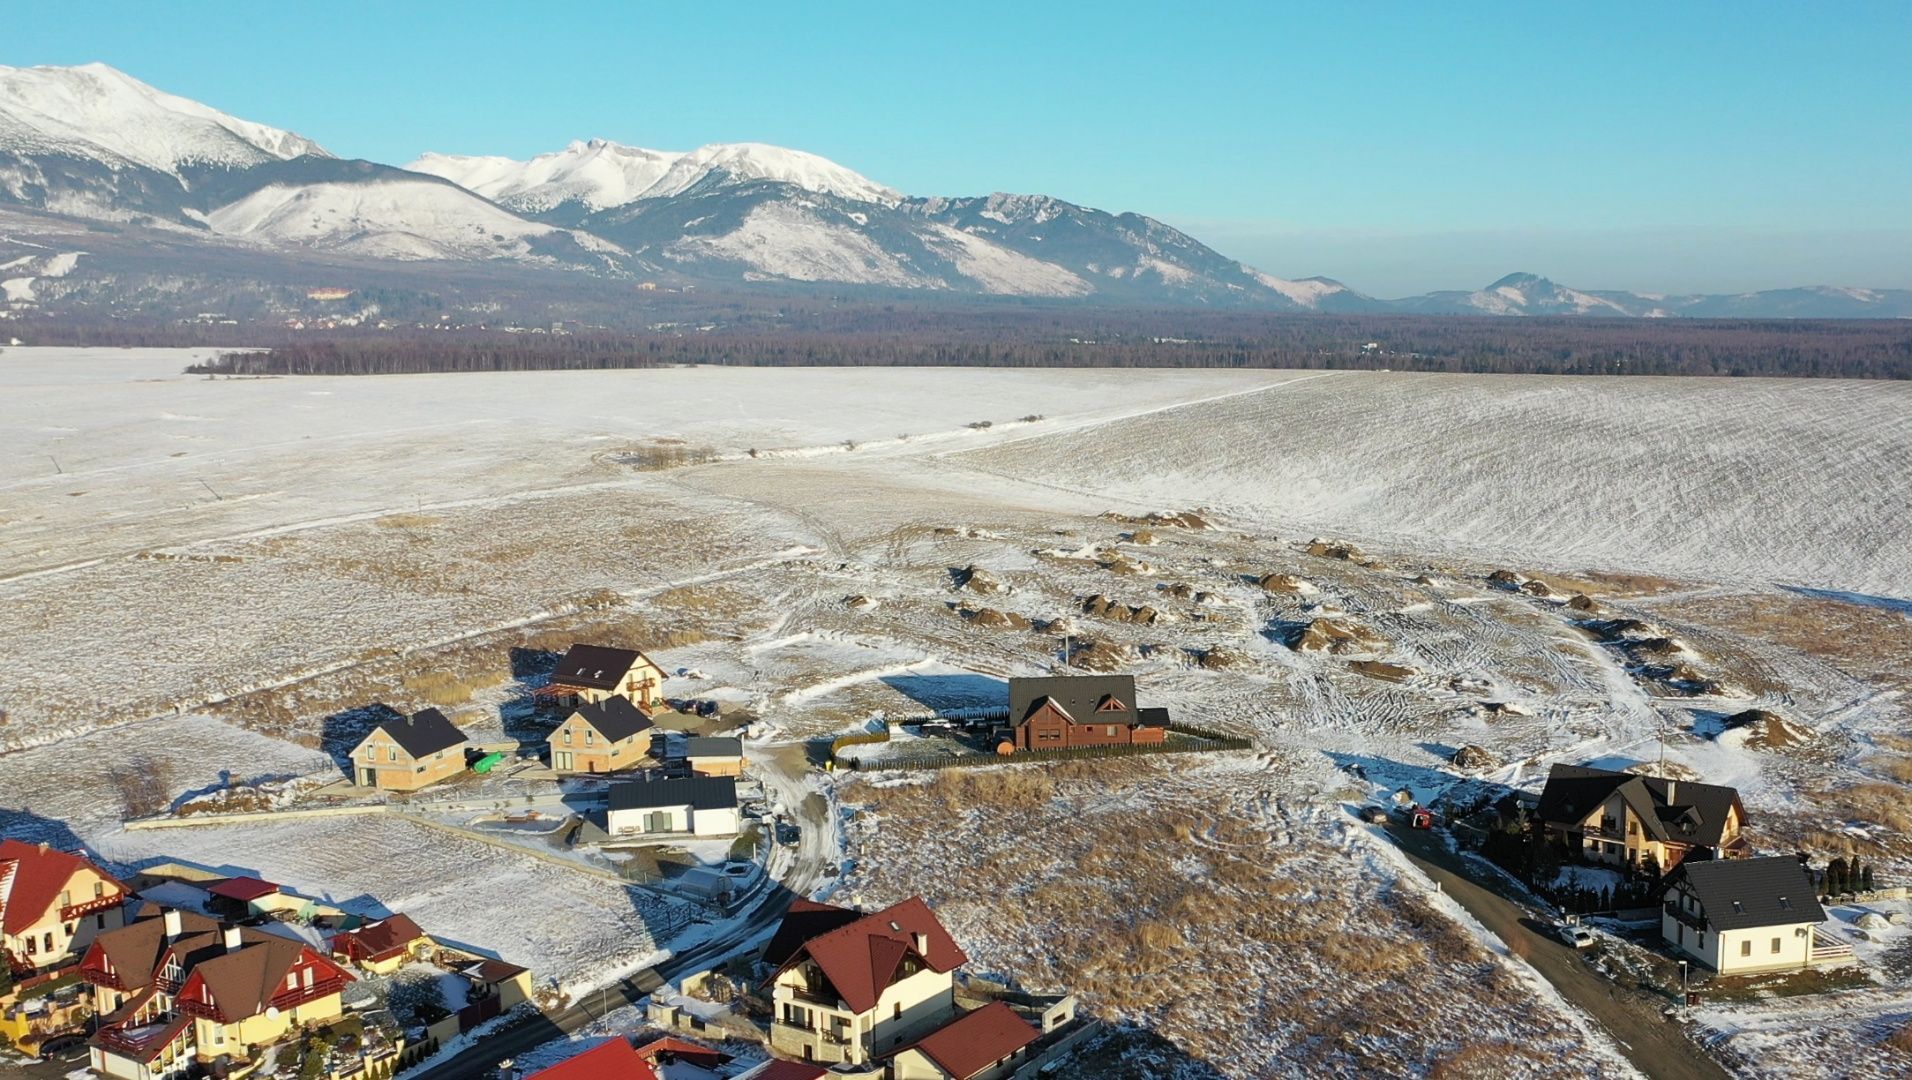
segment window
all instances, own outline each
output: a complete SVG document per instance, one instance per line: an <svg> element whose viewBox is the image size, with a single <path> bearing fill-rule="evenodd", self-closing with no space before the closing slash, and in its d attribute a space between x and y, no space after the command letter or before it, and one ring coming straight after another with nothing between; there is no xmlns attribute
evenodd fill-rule
<svg viewBox="0 0 1912 1080"><path fill-rule="evenodd" d="M570 745L572 741L572 731L568 728L564 731L563 740L566 745Z"/></svg>
<svg viewBox="0 0 1912 1080"><path fill-rule="evenodd" d="M106 928L106 917L105 913L100 913L95 916L96 920L96 930L102 930Z"/></svg>
<svg viewBox="0 0 1912 1080"><path fill-rule="evenodd" d="M902 1006L900 1001L893 1005L893 1019L900 1019L902 1014Z"/></svg>
<svg viewBox="0 0 1912 1080"><path fill-rule="evenodd" d="M43 943L45 951L49 953L53 952L54 948L54 941L52 932L50 931L43 934Z"/></svg>
<svg viewBox="0 0 1912 1080"><path fill-rule="evenodd" d="M1106 735L1113 737L1116 733L1116 727L1113 725L1108 725L1106 729Z"/></svg>
<svg viewBox="0 0 1912 1080"><path fill-rule="evenodd" d="M1744 914L1744 907L1742 902L1735 899L1732 903L1733 911L1738 914Z"/></svg>
<svg viewBox="0 0 1912 1080"><path fill-rule="evenodd" d="M588 747L594 745L594 731L587 729L585 733L585 743Z"/></svg>
<svg viewBox="0 0 1912 1080"><path fill-rule="evenodd" d="M104 883L97 880L94 884L94 896L96 899L104 897Z"/></svg>
<svg viewBox="0 0 1912 1080"><path fill-rule="evenodd" d="M1771 953L1778 954L1782 951L1782 939L1778 937L1771 938Z"/></svg>
<svg viewBox="0 0 1912 1080"><path fill-rule="evenodd" d="M1751 943L1749 939L1741 942L1740 956L1745 957L1750 957L1751 953Z"/></svg>
<svg viewBox="0 0 1912 1080"><path fill-rule="evenodd" d="M387 747L388 753L388 761L396 762L398 759L397 748L395 745Z"/></svg>
<svg viewBox="0 0 1912 1080"><path fill-rule="evenodd" d="M1704 930L1696 932L1695 948L1700 951L1704 951L1705 947L1704 942Z"/></svg>
<svg viewBox="0 0 1912 1080"><path fill-rule="evenodd" d="M1779 907L1783 910L1791 911L1791 907L1789 899L1784 896L1779 896L1778 901Z"/></svg>
<svg viewBox="0 0 1912 1080"><path fill-rule="evenodd" d="M309 967L303 971L303 983L305 987L309 989L313 984L314 978L313 969Z"/></svg>
<svg viewBox="0 0 1912 1080"><path fill-rule="evenodd" d="M291 972L286 976L287 990L298 989L298 977L296 972Z"/></svg>

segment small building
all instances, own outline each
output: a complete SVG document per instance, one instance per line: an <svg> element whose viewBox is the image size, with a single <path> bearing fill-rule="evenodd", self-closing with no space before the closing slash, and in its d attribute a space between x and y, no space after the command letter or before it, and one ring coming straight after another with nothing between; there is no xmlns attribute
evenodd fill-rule
<svg viewBox="0 0 1912 1080"><path fill-rule="evenodd" d="M552 732L549 740L552 769L563 774L609 773L636 767L649 755L655 726L650 716L630 700L623 697L607 697L601 701L582 704Z"/></svg>
<svg viewBox="0 0 1912 1080"><path fill-rule="evenodd" d="M1661 934L1678 957L1694 960L1724 975L1804 968L1849 959L1852 949L1817 930L1826 917L1810 879L1796 857L1778 856L1728 860L1685 860L1667 880Z"/></svg>
<svg viewBox="0 0 1912 1080"><path fill-rule="evenodd" d="M1013 678L1009 679L1011 737L1009 751L1052 750L1107 746L1159 745L1166 741L1168 714L1166 709L1138 709L1134 677L1126 675Z"/></svg>
<svg viewBox="0 0 1912 1080"><path fill-rule="evenodd" d="M745 762L741 739L733 737L691 737L685 741L685 760L692 774L699 776L722 776L737 777L742 775Z"/></svg>
<svg viewBox="0 0 1912 1080"><path fill-rule="evenodd" d="M736 779L728 777L691 777L674 779L630 781L613 784L609 791L605 831L612 837L639 835L686 834L701 836L735 835L739 827Z"/></svg>
<svg viewBox="0 0 1912 1080"><path fill-rule="evenodd" d="M1030 1047L1041 1037L1037 1029L1007 1004L998 1000L961 1016L891 1056L887 1075L897 1080L1002 1080L1025 1064Z"/></svg>
<svg viewBox="0 0 1912 1080"><path fill-rule="evenodd" d="M1729 859L1750 854L1750 843L1740 834L1748 818L1737 791L1733 788L1580 766L1554 765L1534 814L1549 840L1589 861L1669 872L1697 850L1705 857Z"/></svg>
<svg viewBox="0 0 1912 1080"><path fill-rule="evenodd" d="M649 712L658 703L665 672L640 651L587 644L573 644L557 665L547 685L537 690L537 696L558 705L574 707L580 704L601 702L609 697L623 697Z"/></svg>
<svg viewBox="0 0 1912 1080"><path fill-rule="evenodd" d="M281 886L252 876L238 876L216 883L205 889L211 907L215 913L238 919L249 918L272 908L271 899L281 893Z"/></svg>
<svg viewBox="0 0 1912 1080"><path fill-rule="evenodd" d="M528 1075L524 1080L658 1080L657 1074L639 1055L629 1040L620 1034L577 1055Z"/></svg>
<svg viewBox="0 0 1912 1080"><path fill-rule="evenodd" d="M10 840L0 842L0 943L6 963L16 975L62 966L81 955L98 934L123 926L130 889L85 857L53 849L50 845Z"/></svg>
<svg viewBox="0 0 1912 1080"><path fill-rule="evenodd" d="M467 736L437 708L427 708L402 719L385 721L374 727L351 753L355 783L390 791L416 791L464 771Z"/></svg>
<svg viewBox="0 0 1912 1080"><path fill-rule="evenodd" d="M402 914L395 914L352 930L337 934L331 941L332 953L337 960L350 963L371 974L382 975L396 971L405 964L420 957L433 942L411 918Z"/></svg>

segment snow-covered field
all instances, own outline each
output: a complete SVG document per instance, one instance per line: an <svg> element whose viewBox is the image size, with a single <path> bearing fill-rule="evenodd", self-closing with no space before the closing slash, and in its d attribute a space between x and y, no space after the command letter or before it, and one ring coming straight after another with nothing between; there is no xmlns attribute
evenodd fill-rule
<svg viewBox="0 0 1912 1080"><path fill-rule="evenodd" d="M1856 780L1903 792L1907 684L1895 656L1912 656L1912 621L1903 610L1790 591L1775 581L1903 599L1908 438L1904 388L1874 384L1479 378L1268 372L719 369L413 377L211 380L180 377L177 351L5 349L0 359L0 566L0 832L91 848L128 866L168 857L248 869L350 905L406 910L432 931L531 965L541 981L579 989L671 947L683 914L602 878L396 818L341 818L215 830L124 831L112 772L137 757L160 761L174 799L235 779L338 776L317 745L328 712L373 700L420 707L410 683L470 645L493 650L616 626L650 628L672 694L744 707L768 741L752 757L802 763L797 740L999 699L1002 677L1049 671L1066 644L1138 676L1144 703L1255 738L1259 754L1109 770L1061 770L1054 790L1012 822L927 790L927 808L972 826L909 841L925 809L900 798L849 824L852 893L875 901L919 891L939 902L969 952L1007 978L1079 989L1092 1009L1134 1020L1225 1076L1258 1076L1269 1053L1340 1070L1423 1071L1507 1055L1509 1075L1621 1072L1616 1052L1348 818L1340 802L1406 787L1423 800L1471 779L1535 788L1552 762L1668 760L1742 789L1756 829L1777 849L1853 842L1890 882L1912 872L1912 854L1884 802L1862 812L1827 799ZM1676 695L1563 601L1576 592L1660 632L1704 686ZM1267 934L1207 924L1191 898L1220 883L1235 911L1272 869L1305 884ZM1399 1016L1349 1039L1304 1029L1295 1012L1347 1017L1409 993L1439 1005L1418 1024ZM1116 836L1155 805L1186 823L1129 864L1099 853L1080 820ZM496 739L516 683L501 669L453 718ZM1804 737L1776 747L1720 730L1723 717L1755 705L1780 712ZM1184 972L1255 994L1226 1020L1169 976ZM1069 908L1071 869L1092 863L1110 908ZM709 461L647 471L630 462L675 447L709 449ZM1376 966L1374 950L1443 957L1425 977ZM1049 897L1027 921L993 919L1005 894ZM1551 583L1539 597L1487 581L1500 565ZM779 781L775 801L828 820L809 788ZM1139 521L1139 515L1198 507L1211 528ZM1315 532L1358 542L1367 552L1308 551ZM1875 1009L1852 1038L1876 1043L1891 1016ZM1058 833L1024 849L1012 842L1052 815ZM1321 934L1374 938L1362 953L1319 943ZM1471 744L1492 763L1460 771L1448 759ZM1912 978L1894 969L1879 996L1884 1011ZM1150 895L1147 921L1119 905Z"/></svg>

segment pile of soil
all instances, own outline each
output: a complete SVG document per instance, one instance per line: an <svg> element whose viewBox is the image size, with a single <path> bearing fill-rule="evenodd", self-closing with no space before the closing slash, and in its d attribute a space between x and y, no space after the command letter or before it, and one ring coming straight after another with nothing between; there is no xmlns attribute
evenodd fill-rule
<svg viewBox="0 0 1912 1080"><path fill-rule="evenodd" d="M1071 645L1068 662L1071 666L1097 672L1112 672L1126 667L1132 659L1132 651L1124 645L1101 640L1074 640Z"/></svg>
<svg viewBox="0 0 1912 1080"><path fill-rule="evenodd" d="M1300 593L1309 589L1309 583L1302 579L1293 575L1278 573L1268 573L1257 579L1257 583L1263 590L1271 592Z"/></svg>
<svg viewBox="0 0 1912 1080"><path fill-rule="evenodd" d="M1482 714L1490 716L1531 716L1530 711L1516 703L1503 701L1482 701L1476 707L1476 711Z"/></svg>
<svg viewBox="0 0 1912 1080"><path fill-rule="evenodd" d="M1085 599L1082 603L1081 611L1119 622L1151 625L1161 620L1162 614L1152 607L1127 605L1097 593Z"/></svg>
<svg viewBox="0 0 1912 1080"><path fill-rule="evenodd" d="M1486 580L1489 584L1503 589L1514 590L1520 589L1525 580L1522 576L1512 571L1504 569L1497 569L1488 575Z"/></svg>
<svg viewBox="0 0 1912 1080"><path fill-rule="evenodd" d="M1492 769L1500 767L1503 763L1497 756L1481 746L1469 744L1458 749L1450 758L1451 763L1460 768L1469 769Z"/></svg>
<svg viewBox="0 0 1912 1080"><path fill-rule="evenodd" d="M1520 590L1526 594L1542 598L1550 598L1556 595L1554 590L1543 581L1536 579L1528 579L1519 586Z"/></svg>
<svg viewBox="0 0 1912 1080"><path fill-rule="evenodd" d="M1159 586L1160 591L1172 598L1189 601L1196 604L1210 604L1219 602L1220 598L1209 592L1196 589L1187 583L1177 582Z"/></svg>
<svg viewBox="0 0 1912 1080"><path fill-rule="evenodd" d="M1348 561L1358 561L1364 558L1363 554L1352 544L1320 538L1315 538L1309 542L1305 549L1306 554L1313 556Z"/></svg>
<svg viewBox="0 0 1912 1080"><path fill-rule="evenodd" d="M1723 731L1748 731L1743 745L1759 749L1774 749L1798 744L1808 739L1809 733L1769 710L1755 708L1743 711L1724 718Z"/></svg>
<svg viewBox="0 0 1912 1080"><path fill-rule="evenodd" d="M959 613L972 626L989 629L1027 630L1032 626L1029 619L1015 612L1006 612L987 607L975 609L964 609Z"/></svg>
<svg viewBox="0 0 1912 1080"><path fill-rule="evenodd" d="M1247 666L1251 660L1245 653L1223 646L1214 646L1203 649L1193 650L1197 665L1206 670L1228 670Z"/></svg>
<svg viewBox="0 0 1912 1080"><path fill-rule="evenodd" d="M1360 660L1350 662L1349 667L1359 674L1382 681L1400 683L1419 673L1417 669L1407 666L1377 661Z"/></svg>
<svg viewBox="0 0 1912 1080"><path fill-rule="evenodd" d="M1595 612L1600 610L1600 605L1591 598L1584 594L1576 594L1568 600L1566 605L1569 609L1580 612Z"/></svg>
<svg viewBox="0 0 1912 1080"><path fill-rule="evenodd" d="M1111 511L1101 515L1106 519L1122 524L1160 528L1184 528L1194 530L1206 529L1211 527L1204 517L1193 511L1186 511L1175 513L1152 513L1141 516L1129 515Z"/></svg>
<svg viewBox="0 0 1912 1080"><path fill-rule="evenodd" d="M1640 762L1625 767L1622 771L1641 776L1667 778L1681 782L1701 782L1702 778L1698 772L1685 764L1676 761L1656 762Z"/></svg>
<svg viewBox="0 0 1912 1080"><path fill-rule="evenodd" d="M1652 637L1625 641L1620 648L1630 659L1640 663L1646 663L1689 651L1683 643L1676 639L1668 637Z"/></svg>
<svg viewBox="0 0 1912 1080"><path fill-rule="evenodd" d="M1639 669L1639 676L1664 694L1674 696L1724 696L1732 689L1720 680L1709 676L1684 663L1645 665Z"/></svg>
<svg viewBox="0 0 1912 1080"><path fill-rule="evenodd" d="M1311 651L1335 654L1370 652L1385 648L1387 643L1366 627L1347 619L1316 618L1292 631L1287 638L1288 647L1297 651Z"/></svg>
<svg viewBox="0 0 1912 1080"><path fill-rule="evenodd" d="M1582 628L1603 642L1615 642L1638 638L1664 637L1663 632L1651 624L1631 617L1606 620L1592 620L1581 623Z"/></svg>
<svg viewBox="0 0 1912 1080"><path fill-rule="evenodd" d="M1146 528L1138 528L1127 535L1126 539L1131 543L1139 545L1156 545L1158 541L1154 533Z"/></svg>
<svg viewBox="0 0 1912 1080"><path fill-rule="evenodd" d="M1003 591L1005 587L1002 581L986 570L972 564L959 569L952 569L950 573L955 588L986 594L991 594Z"/></svg>
<svg viewBox="0 0 1912 1080"><path fill-rule="evenodd" d="M1114 574L1127 576L1150 573L1153 568L1143 562L1132 559L1123 554L1114 552L1099 553L1098 565L1103 569Z"/></svg>
<svg viewBox="0 0 1912 1080"><path fill-rule="evenodd" d="M867 595L855 594L843 598L842 602L844 606L856 610L866 610L876 606L876 601Z"/></svg>

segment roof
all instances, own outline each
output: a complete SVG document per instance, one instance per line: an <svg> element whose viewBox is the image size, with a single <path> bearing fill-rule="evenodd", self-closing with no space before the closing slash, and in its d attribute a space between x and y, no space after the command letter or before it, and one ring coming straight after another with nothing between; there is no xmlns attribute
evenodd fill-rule
<svg viewBox="0 0 1912 1080"><path fill-rule="evenodd" d="M734 1080L820 1080L828 1075L824 1068L813 1064L779 1060L772 1060L754 1069L740 1075Z"/></svg>
<svg viewBox="0 0 1912 1080"><path fill-rule="evenodd" d="M374 730L382 730L393 741L414 758L421 758L467 742L467 736L437 708L427 708L402 719L382 722Z"/></svg>
<svg viewBox="0 0 1912 1080"><path fill-rule="evenodd" d="M511 980L525 973L528 969L505 961L489 958L485 958L469 965L463 970L481 982L488 985L495 985Z"/></svg>
<svg viewBox="0 0 1912 1080"><path fill-rule="evenodd" d="M929 969L947 973L964 964L966 956L920 897L911 898L809 939L785 961L784 968L806 957L816 963L842 1000L859 1014L875 1008L883 991L899 979L904 961L913 954ZM913 936L920 934L925 939L922 951L917 950Z"/></svg>
<svg viewBox="0 0 1912 1080"><path fill-rule="evenodd" d="M377 961L402 951L425 935L421 928L408 915L396 914L356 929L339 934L333 944L333 951L352 957Z"/></svg>
<svg viewBox="0 0 1912 1080"><path fill-rule="evenodd" d="M262 1014L273 998L284 986L286 974L309 948L305 944L274 936L242 936L242 947L199 960L192 968L188 980L198 979L211 992L212 1000L220 1013L229 1023Z"/></svg>
<svg viewBox="0 0 1912 1080"><path fill-rule="evenodd" d="M656 1064L661 1056L668 1061L681 1061L693 1064L715 1066L731 1060L731 1056L713 1048L666 1035L636 1048L635 1053L649 1064Z"/></svg>
<svg viewBox="0 0 1912 1080"><path fill-rule="evenodd" d="M1817 900L1815 887L1794 855L1743 859L1683 861L1668 880L1669 890L1683 884L1696 895L1710 926L1720 931L1825 921L1825 912Z"/></svg>
<svg viewBox="0 0 1912 1080"><path fill-rule="evenodd" d="M1004 1058L1037 1040L1041 1035L1031 1024L1002 1001L995 1001L947 1024L919 1040L912 1046L957 1080L967 1080Z"/></svg>
<svg viewBox="0 0 1912 1080"><path fill-rule="evenodd" d="M1021 724L1044 699L1050 700L1077 722L1090 722L1100 705L1112 697L1132 717L1134 713L1136 698L1134 677L1129 675L1100 675L1096 676L1063 676L1008 679L1009 719L1012 725Z"/></svg>
<svg viewBox="0 0 1912 1080"><path fill-rule="evenodd" d="M89 948L87 959L99 954L110 965L125 989L132 991L148 985L170 946L165 938L163 911L150 907L147 912L124 926L99 934ZM182 935L170 945L182 958L182 962L194 952L219 942L219 925L215 920L192 912L180 911Z"/></svg>
<svg viewBox="0 0 1912 1080"><path fill-rule="evenodd" d="M60 894L75 873L89 869L99 874L108 884L108 896L116 889L122 897L127 891L125 886L85 858L44 845L15 840L0 841L0 927L8 934L20 933L39 921L58 901ZM93 898L89 895L79 899L89 901Z"/></svg>
<svg viewBox="0 0 1912 1080"><path fill-rule="evenodd" d="M610 690L616 689L627 672L644 658L639 651L574 643L558 664L552 675L552 682L595 689Z"/></svg>
<svg viewBox="0 0 1912 1080"><path fill-rule="evenodd" d="M280 892L280 886L251 876L229 878L205 890L212 895L244 903Z"/></svg>
<svg viewBox="0 0 1912 1080"><path fill-rule="evenodd" d="M669 779L628 781L610 785L607 808L612 811L646 809L687 805L696 810L732 809L737 805L736 780L732 777L690 777Z"/></svg>
<svg viewBox="0 0 1912 1080"><path fill-rule="evenodd" d="M1685 781L1675 781L1583 766L1554 765L1535 812L1545 822L1564 825L1578 822L1617 792L1641 820L1650 839L1712 848L1722 842L1729 810L1737 809L1743 822L1746 815L1735 788ZM1671 786L1672 801L1666 797Z"/></svg>
<svg viewBox="0 0 1912 1080"><path fill-rule="evenodd" d="M743 752L741 739L733 737L691 737L685 741L685 756L689 758L709 757L740 758Z"/></svg>
<svg viewBox="0 0 1912 1080"><path fill-rule="evenodd" d="M808 940L857 920L863 916L855 910L825 903L799 898L792 902L777 930L762 952L761 958L769 967L780 968Z"/></svg>
<svg viewBox="0 0 1912 1080"><path fill-rule="evenodd" d="M575 714L604 738L613 743L621 742L655 726L651 717L628 699L620 696L611 696L598 703L587 703L578 707Z"/></svg>
<svg viewBox="0 0 1912 1080"><path fill-rule="evenodd" d="M526 1080L657 1080L656 1074L625 1038L620 1035L559 1063L531 1074Z"/></svg>
<svg viewBox="0 0 1912 1080"><path fill-rule="evenodd" d="M1162 707L1148 707L1137 709L1138 726L1147 727L1159 727L1166 728L1170 726L1170 710Z"/></svg>

